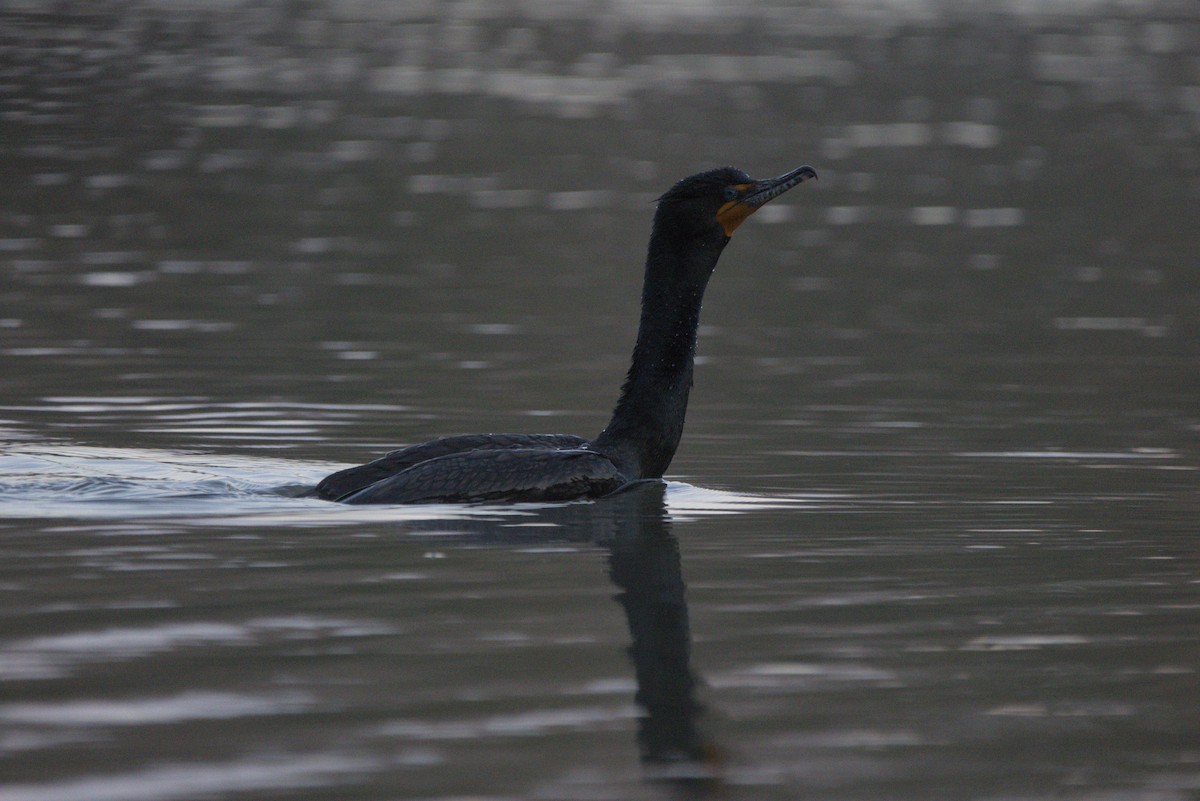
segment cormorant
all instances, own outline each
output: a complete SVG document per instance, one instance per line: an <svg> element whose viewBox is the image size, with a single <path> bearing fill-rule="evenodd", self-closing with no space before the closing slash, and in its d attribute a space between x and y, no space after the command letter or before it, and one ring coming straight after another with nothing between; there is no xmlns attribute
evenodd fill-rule
<svg viewBox="0 0 1200 801"><path fill-rule="evenodd" d="M372 462L328 475L311 493L317 497L349 504L508 501L557 501L601 497L639 480L660 479L672 460L681 437L692 378L699 314L704 291L720 256L735 229L762 205L817 174L807 165L775 178L757 181L735 167L718 168L682 179L658 199L646 260L640 322L632 362L609 424L592 440L572 435L524 434L484 434L451 436L393 451Z"/></svg>

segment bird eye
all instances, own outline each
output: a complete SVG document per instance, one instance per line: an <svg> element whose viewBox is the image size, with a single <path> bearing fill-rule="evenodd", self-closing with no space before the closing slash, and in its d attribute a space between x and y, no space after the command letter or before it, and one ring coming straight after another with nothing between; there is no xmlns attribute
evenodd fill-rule
<svg viewBox="0 0 1200 801"><path fill-rule="evenodd" d="M732 201L736 199L738 195L737 189L733 186L726 186L723 191L723 199L726 201Z"/></svg>

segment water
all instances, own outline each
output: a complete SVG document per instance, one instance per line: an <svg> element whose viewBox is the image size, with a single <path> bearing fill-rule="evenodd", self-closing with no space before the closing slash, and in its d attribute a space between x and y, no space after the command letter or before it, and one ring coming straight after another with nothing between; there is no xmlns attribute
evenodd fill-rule
<svg viewBox="0 0 1200 801"><path fill-rule="evenodd" d="M1200 93L1195 72L1200 20L1190 6L1167 3L941 8L927 4L637 5L315 3L287 8L215 3L42 6L15 1L0 14L0 591L0 796L9 799L394 798L1044 798L1179 801L1200 795L1197 506L1199 302L1192 279L1200 246ZM437 434L492 430L599 432L627 364L652 199L680 176L730 161L761 177L811 162L821 174L739 228L709 288L687 431L667 482L590 504L352 509L293 496L332 470Z"/></svg>

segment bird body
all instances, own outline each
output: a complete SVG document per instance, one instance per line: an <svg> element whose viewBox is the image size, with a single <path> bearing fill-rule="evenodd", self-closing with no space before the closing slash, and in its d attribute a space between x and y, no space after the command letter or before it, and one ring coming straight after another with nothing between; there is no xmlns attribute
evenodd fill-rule
<svg viewBox="0 0 1200 801"><path fill-rule="evenodd" d="M453 464L455 471L469 470L470 460L476 460L481 472L487 467L496 467L489 463L486 454L517 452L528 454L568 452L586 448L588 442L585 438L572 435L544 434L513 434L503 433L448 436L393 451L367 464L336 472L325 478L317 487L317 495L328 500L348 500L356 494L372 488L419 465L450 457L456 457L455 463L442 463L448 471ZM356 503L369 502L384 489L380 487L374 491L352 501ZM455 497L448 489L444 497L432 496L426 500L450 500ZM429 474L425 472L422 481L427 483Z"/></svg>
<svg viewBox="0 0 1200 801"><path fill-rule="evenodd" d="M758 181L732 167L707 171L681 180L659 199L647 254L639 327L630 367L609 425L594 439L555 434L488 434L449 436L395 451L369 463L329 475L311 493L319 498L355 504L386 503L506 501L554 501L602 497L638 480L662 478L681 440L692 378L700 310L707 283L731 234L750 214L778 195L817 174L811 167L803 166L776 178Z"/></svg>

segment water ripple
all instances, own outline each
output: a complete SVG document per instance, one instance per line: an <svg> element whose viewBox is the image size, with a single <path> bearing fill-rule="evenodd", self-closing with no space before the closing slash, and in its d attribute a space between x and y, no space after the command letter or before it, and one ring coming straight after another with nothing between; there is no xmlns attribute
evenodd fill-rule
<svg viewBox="0 0 1200 801"><path fill-rule="evenodd" d="M70 675L79 667L98 663L130 661L192 647L249 646L278 639L291 640L319 637L348 637L371 636L392 632L391 627L372 621L329 618L296 615L283 617L254 619L243 623L201 621L134 627L116 627L29 638L0 644L0 680L38 679L42 680Z"/></svg>
<svg viewBox="0 0 1200 801"><path fill-rule="evenodd" d="M187 691L174 696L130 699L16 703L0 706L0 720L15 724L34 724L48 726L133 726L170 723L193 720L224 720L247 716L274 715L300 711L311 707L312 699L308 696L294 693L275 696L258 696L226 692Z"/></svg>
<svg viewBox="0 0 1200 801"><path fill-rule="evenodd" d="M358 775L381 767L375 760L327 753L306 753L289 757L267 756L230 762L156 767L126 773L35 784L10 784L5 789L5 801L77 801L82 798L91 801L168 801L172 799L189 799L272 789L315 787L337 783L341 777Z"/></svg>
<svg viewBox="0 0 1200 801"><path fill-rule="evenodd" d="M388 521L473 520L507 521L517 525L538 525L539 510L559 508L565 504L429 504L398 506L353 507L292 497L332 471L347 465L281 459L203 454L165 450L16 443L0 454L0 516L11 518L80 518L85 519L186 518L189 525L246 526L325 526ZM707 489L675 481L669 482L666 495L668 512L676 522L775 509L807 509L828 506L846 497L834 494L764 495ZM189 416L195 421L207 419L207 412Z"/></svg>

